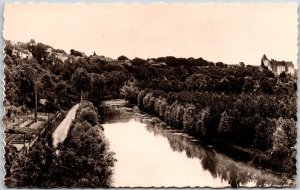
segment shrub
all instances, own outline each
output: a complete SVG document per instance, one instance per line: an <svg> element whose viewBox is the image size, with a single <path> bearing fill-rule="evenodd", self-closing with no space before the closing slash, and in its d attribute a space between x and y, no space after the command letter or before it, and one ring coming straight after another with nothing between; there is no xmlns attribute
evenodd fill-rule
<svg viewBox="0 0 300 190"><path fill-rule="evenodd" d="M93 126L94 126L98 123L98 119L97 114L94 110L89 107L85 107L87 108L81 108L79 112L77 114L77 119L80 121L86 121L92 125Z"/></svg>

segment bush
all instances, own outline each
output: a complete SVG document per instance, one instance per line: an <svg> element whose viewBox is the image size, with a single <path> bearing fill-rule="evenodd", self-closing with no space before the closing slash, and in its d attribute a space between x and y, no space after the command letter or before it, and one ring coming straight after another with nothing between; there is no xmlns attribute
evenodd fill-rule
<svg viewBox="0 0 300 190"><path fill-rule="evenodd" d="M195 114L195 106L190 104L187 104L185 107L183 117L183 126L185 130L190 131L194 128L194 117L193 117Z"/></svg>
<svg viewBox="0 0 300 190"><path fill-rule="evenodd" d="M84 122L82 121L87 121L89 123L93 126L97 125L98 124L98 120L97 113L92 109L88 107L84 108L83 108L77 113L77 117L79 121Z"/></svg>
<svg viewBox="0 0 300 190"><path fill-rule="evenodd" d="M120 91L120 95L126 99L130 101L128 102L135 103L136 103L139 92L139 90L137 86L135 81L127 81L123 86Z"/></svg>

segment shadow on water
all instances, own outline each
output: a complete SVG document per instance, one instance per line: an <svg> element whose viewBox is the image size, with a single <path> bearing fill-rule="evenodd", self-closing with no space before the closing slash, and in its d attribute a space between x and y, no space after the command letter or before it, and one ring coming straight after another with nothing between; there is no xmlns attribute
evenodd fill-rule
<svg viewBox="0 0 300 190"><path fill-rule="evenodd" d="M227 182L229 186L234 187L248 186L251 187L267 187L272 186L281 187L287 185L285 180L278 175L270 171L260 169L243 162L236 161L223 154L216 151L211 147L200 144L196 139L186 134L179 130L172 128L158 118L145 113L141 111L136 107L122 100L113 100L113 101L104 102L107 107L103 123L128 122L133 119L139 122L146 124L146 130L156 136L161 136L167 139L171 149L176 152L184 152L188 158L198 158L204 171L208 171L213 178L217 178Z"/></svg>

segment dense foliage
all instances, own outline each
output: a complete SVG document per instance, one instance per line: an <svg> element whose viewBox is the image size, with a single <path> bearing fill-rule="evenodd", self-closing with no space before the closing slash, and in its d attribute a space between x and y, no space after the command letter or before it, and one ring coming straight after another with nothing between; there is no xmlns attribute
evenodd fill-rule
<svg viewBox="0 0 300 190"><path fill-rule="evenodd" d="M271 71L255 66L216 64L193 58L176 60L172 57L166 57L133 63L126 67L133 78L122 87L121 94L132 102L136 102L140 108L150 113L157 115L172 126L184 130L201 139L210 141L215 138L231 144L259 154L265 156L269 166L278 171L292 174L296 172L296 104L296 78L284 73L276 77Z"/></svg>
<svg viewBox="0 0 300 190"><path fill-rule="evenodd" d="M36 143L26 155L18 154L16 150L13 146L6 146L6 175L5 184L9 187L72 187L109 187L112 183L112 173L115 160L113 153L109 151L109 144L105 138L101 127L98 120L97 110L90 102L83 102L81 105L71 126L66 139L57 149L53 147L52 138L52 134L48 133Z"/></svg>
<svg viewBox="0 0 300 190"><path fill-rule="evenodd" d="M18 114L34 109L35 91L37 91L38 99L47 99L47 104L38 103L38 109L50 112L58 110L65 110L81 100L90 100L95 106L99 106L102 100L123 97L136 104L145 111L157 115L172 126L183 130L202 140L211 142L215 139L254 153L259 156L263 157L266 162L265 166L281 172L292 174L296 173L296 88L296 77L283 73L279 76L275 76L272 72L259 66L252 66L242 63L235 65L228 65L221 62L213 63L200 58L176 58L171 56L147 59L135 58L131 60L124 56L120 56L117 60L94 54L89 56L72 49L69 54L61 50L31 40L27 43L13 43L6 40L5 53L5 101L6 113L5 118L12 119ZM111 176L111 170L101 169L102 164L112 166L112 155L104 148L107 144L101 131L96 110L88 103L84 103L78 112L65 143L59 146L59 155L54 154L51 143L46 140L37 143L27 156L29 159L19 158L25 160L27 164L22 164L16 160L16 164L7 163L6 168L21 168L23 173L34 171L44 168L48 176L27 174L29 179L22 180L22 176L14 176L8 171L7 184L15 184L19 186L42 186L46 184L50 186L61 185L71 187L80 187L84 186L93 187L100 186L107 187L111 183L110 178L99 178L99 175ZM98 163L96 159L98 154L95 150L92 155L88 155L92 149L97 148L110 156ZM7 159L15 156L13 147L7 147ZM60 176L61 181L50 181ZM32 164L31 159L40 164ZM78 171L82 167L87 169ZM47 177L49 181L42 181Z"/></svg>
<svg viewBox="0 0 300 190"><path fill-rule="evenodd" d="M71 126L66 139L58 148L58 161L54 164L58 167L56 175L58 180L58 187L110 187L112 183L112 179L114 160L113 153L109 151L109 144L104 135L102 127L99 125L97 109L89 102L83 102L76 113L76 117Z"/></svg>
<svg viewBox="0 0 300 190"><path fill-rule="evenodd" d="M5 66L4 70L5 74L5 101L8 108L25 106L26 109L33 109L35 99L34 94L37 89L38 99L46 99L48 103L47 108L39 102L38 109L42 111L46 110L51 112L62 109L68 109L82 98L89 99L93 102L96 103L103 99L109 99L118 97L120 89L126 80L126 71L123 65L118 60L114 60L101 56L93 55L87 56L73 49L69 55L62 50L56 49L49 46L31 40L29 43L14 43L6 41L5 51L6 55L4 60ZM10 112L15 111L12 109L7 109L6 112L10 117ZM50 111L48 107L52 108Z"/></svg>

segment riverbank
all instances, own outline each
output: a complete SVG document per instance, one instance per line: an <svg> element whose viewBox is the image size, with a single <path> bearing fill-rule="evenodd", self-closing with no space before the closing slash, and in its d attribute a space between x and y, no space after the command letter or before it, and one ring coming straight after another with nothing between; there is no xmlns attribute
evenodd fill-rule
<svg viewBox="0 0 300 190"><path fill-rule="evenodd" d="M200 139L202 140L206 143L208 143L212 145L215 149L237 160L245 161L249 163L266 169L270 169L271 164L272 164L268 155L260 151L253 149L249 149L241 147L229 142L215 138L211 138L211 139L206 138L204 139ZM281 173L281 174L285 175L282 173Z"/></svg>
<svg viewBox="0 0 300 190"><path fill-rule="evenodd" d="M231 142L227 141L216 136L207 135L207 131L206 130L212 129L218 127L213 127L209 126L208 118L210 114L209 108L201 110L196 110L190 105L182 105L175 102L174 104L170 105L164 100L160 98L155 97L146 95L143 99L139 95L138 107L147 113L157 116L164 121L174 128L183 130L184 132L193 136L205 144L212 145L217 150L227 155L236 160L241 161L245 161L254 166L269 169L287 178L292 178L294 181L294 173L290 170L282 170L283 167L282 164L288 164L292 165L292 163L287 163L283 162L285 159L278 160L274 154L268 153L268 154L255 148L244 148ZM148 103L147 100L151 97ZM206 135L202 135L205 133Z"/></svg>
<svg viewBox="0 0 300 190"><path fill-rule="evenodd" d="M295 181L295 175L288 172L280 172L273 168L278 168L280 163L273 161L271 156L261 151L254 149L244 148L227 141L213 137L199 137L194 135L194 133L189 131L183 130L185 134L186 133L196 138L202 145L209 146L213 146L214 149L229 156L233 159L239 161L243 161L247 162L252 165L260 168L269 169L284 177L285 178L291 179L292 177L292 183L296 182ZM142 110L151 115L157 116L164 121L166 121L162 118L158 115L154 113L150 113L146 111L148 110ZM170 125L171 127L175 128L177 128L171 125Z"/></svg>
<svg viewBox="0 0 300 190"><path fill-rule="evenodd" d="M110 142L112 150L116 152L116 157L118 161L116 164L116 186L140 186L138 185L146 186L151 185L156 187L172 185L179 187L184 186L186 177L191 181L187 185L197 186L224 187L228 184L233 187L266 187L270 186L283 187L287 185L286 180L272 171L261 168L255 167L247 162L240 160L235 160L212 147L210 143L199 142L196 138L179 129L175 129L154 115L143 111L134 106L125 103L121 100L106 101L102 104L106 105L106 113L103 123L105 135ZM146 180L142 176L152 176L152 168L160 174L156 181ZM166 183L165 178L169 179L170 175L174 177L172 183ZM130 179L137 179L129 184ZM135 175L141 173L136 171L141 171L143 175ZM178 167L182 169L177 172ZM172 171L172 174L167 172Z"/></svg>
<svg viewBox="0 0 300 190"><path fill-rule="evenodd" d="M56 172L64 177L65 180L58 180L55 182L57 187L68 187L77 188L81 187L90 188L106 188L111 186L114 163L115 162L114 153L110 151L109 145L104 135L102 126L99 123L98 116L98 112L91 102L83 101L79 104L77 104L72 107L63 121L53 134L53 144L57 159L61 166L58 167Z"/></svg>
<svg viewBox="0 0 300 190"><path fill-rule="evenodd" d="M294 174L289 173L285 172L279 172L271 168L277 168L279 163L276 162L271 159L270 156L260 151L253 149L252 150L235 145L229 142L224 141L216 138L210 138L212 139L205 138L207 139L198 139L201 140L203 144L210 144L216 150L225 154L229 156L233 159L239 161L244 161L258 168L261 168L271 170L277 174L282 176L287 182L291 187L296 187L296 175Z"/></svg>
<svg viewBox="0 0 300 190"><path fill-rule="evenodd" d="M146 89L139 92L137 98L137 104L140 109L152 114L157 115L169 125L175 128L184 130L198 139L217 139L224 143L230 142L230 145L234 145L245 148L253 153L262 152L266 155L260 155L260 157L266 157L267 162L264 166L286 175L291 174L296 174L296 122L292 114L284 115L281 110L276 113L274 111L274 102L267 104L266 96L262 95L256 95L255 102L251 102L253 98L250 94L229 94L210 92L211 93L199 92L173 92L167 93L160 91ZM230 146L225 146L239 152L234 157L238 157L246 152ZM269 96L274 101L279 98L276 96ZM259 160L256 162L262 165Z"/></svg>

